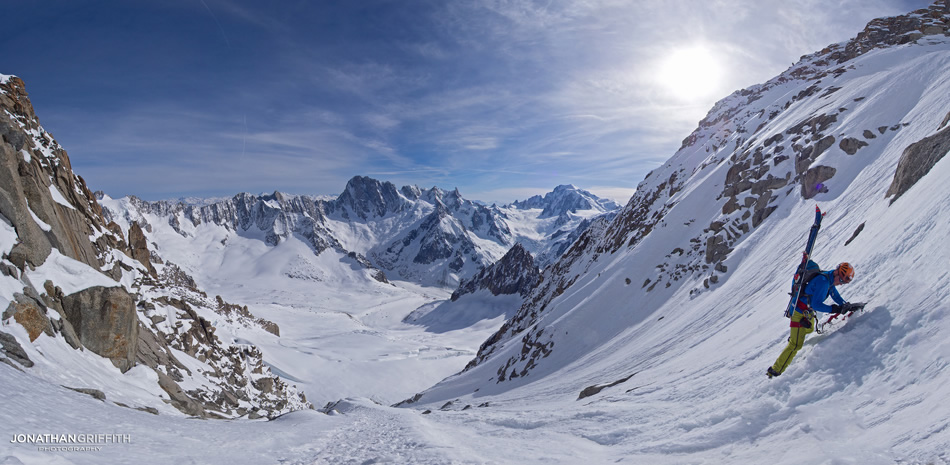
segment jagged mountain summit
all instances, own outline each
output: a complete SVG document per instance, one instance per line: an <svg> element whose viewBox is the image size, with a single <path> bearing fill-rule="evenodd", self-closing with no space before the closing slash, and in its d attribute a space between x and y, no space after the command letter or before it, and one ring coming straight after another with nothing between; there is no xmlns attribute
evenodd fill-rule
<svg viewBox="0 0 950 465"><path fill-rule="evenodd" d="M416 186L397 187L391 183L356 175L347 184L343 192L334 199L276 192L268 195L239 194L230 199L216 202L146 202L133 197L119 201L105 200L106 214L111 219L143 221L143 214L159 216L180 234L187 237L193 228L206 223L221 225L237 234L262 238L271 247L295 235L305 239L317 255L329 249L348 256L380 280L387 280L386 276L425 285L452 288L502 257L515 243L521 243L544 264L558 255L589 226L591 219L616 212L618 205L571 186L560 186L546 196L502 207L486 206L464 198L458 190L446 191L437 187L422 189Z"/></svg>
<svg viewBox="0 0 950 465"><path fill-rule="evenodd" d="M621 206L612 200L600 198L589 192L578 188L573 185L559 185L553 191L542 196L537 195L522 201L516 201L508 206L523 209L542 209L541 218L546 218L564 215L568 213L576 213L580 210L593 210L603 213L619 209Z"/></svg>
<svg viewBox="0 0 950 465"><path fill-rule="evenodd" d="M950 289L945 267L948 249L941 245L947 231L946 153L950 152L950 2L942 0L912 14L875 20L853 39L811 54L768 82L736 92L717 103L671 159L641 182L634 196L612 221L588 229L559 260L545 269L541 281L514 316L486 342L465 370L412 399L430 406L494 396L509 399L568 394L594 404L628 398L633 410L642 405L633 391L644 387L642 402L663 397L650 394L670 388L688 390L695 404L677 404L678 411L654 412L696 425L721 414L743 425L761 406L714 413L707 386L737 386L733 406L762 395L758 382L786 339L788 322L780 317L816 202L828 213L813 258L826 267L846 259L856 266L860 277L841 292L855 301L870 301L869 311L853 321L853 332L836 333L812 347L777 387L765 387L767 396L784 406L783 394L831 376L838 381L818 396L831 404L865 412L863 397L889 399L874 404L902 421L861 424L862 434L844 440L879 445L867 437L881 438L900 455L946 443L946 435L936 442L930 436L942 428L933 424L910 430L913 413L898 413L909 395L932 407L947 373L924 375L896 360L939 343L935 332L950 330L938 297ZM807 419L790 412L772 416L781 424L769 428L791 428ZM914 330L922 317L932 323L927 337ZM875 362L851 364L865 357Z"/></svg>
<svg viewBox="0 0 950 465"><path fill-rule="evenodd" d="M73 173L67 152L41 127L20 78L0 75L0 232L0 307L2 314L0 361L39 378L119 405L164 415L170 413L209 418L274 417L290 411L312 407L298 390L275 376L264 363L259 348L234 340L235 332L280 333L277 324L253 316L246 307L208 296L176 264L164 260L150 245L137 224L125 229L105 219L101 207L81 177Z"/></svg>
<svg viewBox="0 0 950 465"><path fill-rule="evenodd" d="M482 289L488 289L493 295L508 294L519 294L524 298L539 282L541 277L540 272L531 255L521 244L516 244L498 261L486 268L470 279L462 282L459 287L451 296L451 301L456 301L463 295L473 293Z"/></svg>

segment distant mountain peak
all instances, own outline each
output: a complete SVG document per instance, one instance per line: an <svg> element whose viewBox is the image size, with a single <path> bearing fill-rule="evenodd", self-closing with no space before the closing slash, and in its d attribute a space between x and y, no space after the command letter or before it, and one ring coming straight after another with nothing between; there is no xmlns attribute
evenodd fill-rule
<svg viewBox="0 0 950 465"><path fill-rule="evenodd" d="M382 182L372 178L361 176L355 176L349 180L343 193L337 198L336 206L342 209L347 207L361 219L384 216L388 213L401 211L407 207L406 199L400 194L395 185L390 182Z"/></svg>
<svg viewBox="0 0 950 465"><path fill-rule="evenodd" d="M610 199L603 199L588 191L579 188L572 184L561 184L543 196L537 195L523 201L516 201L510 205L522 209L542 209L541 218L557 217L569 213L575 213L580 210L596 210L600 212L605 212L619 209L620 205Z"/></svg>

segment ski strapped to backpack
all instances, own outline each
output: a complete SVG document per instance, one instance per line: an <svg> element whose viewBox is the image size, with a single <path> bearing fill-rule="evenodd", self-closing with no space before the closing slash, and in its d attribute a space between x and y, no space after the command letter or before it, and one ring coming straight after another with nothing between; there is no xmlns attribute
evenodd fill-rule
<svg viewBox="0 0 950 465"><path fill-rule="evenodd" d="M810 260L811 253L824 215L816 205L815 221L810 230L805 250L803 253L802 261L798 268L794 277L790 301L785 312L786 319L791 317L803 290L807 273L808 278L815 276L820 271L815 263ZM812 269L808 266L813 264Z"/></svg>

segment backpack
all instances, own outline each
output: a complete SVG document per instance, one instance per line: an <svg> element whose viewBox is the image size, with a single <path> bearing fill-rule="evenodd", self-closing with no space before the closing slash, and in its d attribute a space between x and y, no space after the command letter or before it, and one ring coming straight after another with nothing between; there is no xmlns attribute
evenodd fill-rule
<svg viewBox="0 0 950 465"><path fill-rule="evenodd" d="M825 272L821 270L818 264L809 259L806 263L802 281L799 299L806 297L804 290L813 278ZM786 317L789 318L792 316L790 312ZM792 291L794 291L794 280L792 286Z"/></svg>
<svg viewBox="0 0 950 465"><path fill-rule="evenodd" d="M818 264L813 261L809 259L806 264L801 288L803 292L804 290L812 279L818 275L825 272L820 269Z"/></svg>

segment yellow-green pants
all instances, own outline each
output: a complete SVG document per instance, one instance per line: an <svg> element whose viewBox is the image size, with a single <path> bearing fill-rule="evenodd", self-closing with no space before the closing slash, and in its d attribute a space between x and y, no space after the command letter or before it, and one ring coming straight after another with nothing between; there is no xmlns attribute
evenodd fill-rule
<svg viewBox="0 0 950 465"><path fill-rule="evenodd" d="M801 322L807 317L799 311L797 311L792 314L790 325L790 335L788 344L782 352L772 367L773 370L780 374L783 373L799 350L802 348L806 335L814 331L816 322L814 317L808 317L808 321L811 323L808 328L802 326Z"/></svg>

